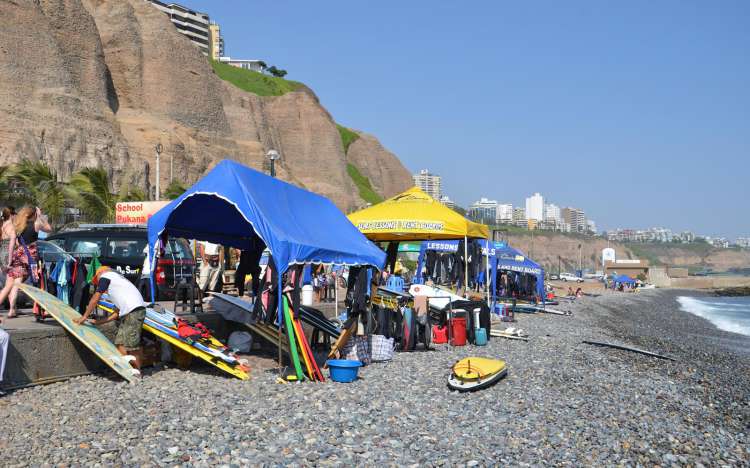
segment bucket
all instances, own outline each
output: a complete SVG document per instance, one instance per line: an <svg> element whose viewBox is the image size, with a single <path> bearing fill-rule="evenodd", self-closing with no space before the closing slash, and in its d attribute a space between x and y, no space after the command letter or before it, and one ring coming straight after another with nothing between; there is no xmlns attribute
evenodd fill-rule
<svg viewBox="0 0 750 468"><path fill-rule="evenodd" d="M328 360L327 362L330 372L330 379L336 382L347 383L357 380L358 370L361 365L361 361L347 360Z"/></svg>
<svg viewBox="0 0 750 468"><path fill-rule="evenodd" d="M466 325L467 321L466 318L460 317L455 317L450 320L451 333L452 335L450 344L453 346L462 346L466 345Z"/></svg>
<svg viewBox="0 0 750 468"><path fill-rule="evenodd" d="M487 336L486 329L484 328L477 328L479 329L475 329L474 333L475 337L475 343L473 343L477 346L485 346L487 343Z"/></svg>
<svg viewBox="0 0 750 468"><path fill-rule="evenodd" d="M301 291L301 301L302 305L307 306L312 306L313 302L313 286L308 284L302 286Z"/></svg>

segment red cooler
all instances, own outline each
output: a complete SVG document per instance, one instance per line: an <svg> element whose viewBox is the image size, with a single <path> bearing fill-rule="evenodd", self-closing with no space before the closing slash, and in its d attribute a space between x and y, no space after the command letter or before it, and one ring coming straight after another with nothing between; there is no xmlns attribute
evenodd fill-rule
<svg viewBox="0 0 750 468"><path fill-rule="evenodd" d="M466 346L466 331L467 323L466 318L460 317L450 318L451 336L452 334L450 344L453 346Z"/></svg>

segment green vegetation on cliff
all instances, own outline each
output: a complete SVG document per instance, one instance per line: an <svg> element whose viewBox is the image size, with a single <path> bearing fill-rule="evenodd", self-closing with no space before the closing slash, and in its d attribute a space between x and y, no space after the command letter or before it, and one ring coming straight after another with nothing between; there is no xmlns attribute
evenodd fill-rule
<svg viewBox="0 0 750 468"><path fill-rule="evenodd" d="M279 96L296 90L303 86L302 83L277 77L268 76L262 73L243 69L223 63L217 61L211 60L211 64L218 77L245 91L253 93L260 96Z"/></svg>
<svg viewBox="0 0 750 468"><path fill-rule="evenodd" d="M336 124L338 130L341 138L342 144L346 154L351 144L359 138L358 134L347 128L338 124Z"/></svg>
<svg viewBox="0 0 750 468"><path fill-rule="evenodd" d="M375 192L370 183L369 179L360 173L358 169L352 163L347 163L347 170L349 175L354 182L358 189L360 198L371 204L376 204L382 202L383 198Z"/></svg>

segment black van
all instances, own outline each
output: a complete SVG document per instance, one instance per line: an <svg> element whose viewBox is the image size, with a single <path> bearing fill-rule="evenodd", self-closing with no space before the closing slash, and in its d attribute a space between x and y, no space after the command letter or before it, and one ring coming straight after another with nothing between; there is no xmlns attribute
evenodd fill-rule
<svg viewBox="0 0 750 468"><path fill-rule="evenodd" d="M146 256L147 236L147 228L140 226L116 225L80 225L77 229L62 231L49 236L46 240L55 244L74 256L97 254L101 263L116 270L136 285L146 300L150 300L149 278L142 273ZM195 268L195 260L188 242L183 239L170 239L166 247L164 256L158 260L154 274L154 280L157 288L156 301L174 298L175 286L183 281L188 283L192 282Z"/></svg>

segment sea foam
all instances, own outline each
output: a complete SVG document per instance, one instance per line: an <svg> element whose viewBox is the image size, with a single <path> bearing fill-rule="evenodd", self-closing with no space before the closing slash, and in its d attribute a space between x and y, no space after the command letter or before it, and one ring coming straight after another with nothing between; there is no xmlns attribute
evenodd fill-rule
<svg viewBox="0 0 750 468"><path fill-rule="evenodd" d="M721 330L750 336L750 298L746 297L738 298L728 298L725 300L718 300L714 298L710 300L702 300L694 297L682 296L677 298L682 310L703 318L709 321Z"/></svg>

